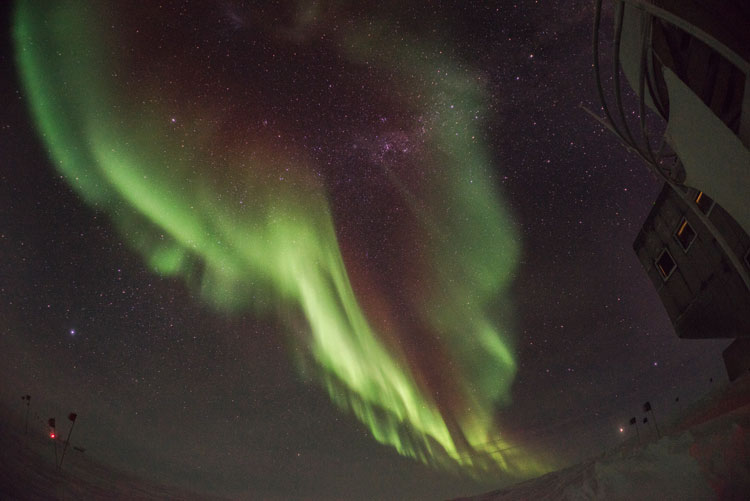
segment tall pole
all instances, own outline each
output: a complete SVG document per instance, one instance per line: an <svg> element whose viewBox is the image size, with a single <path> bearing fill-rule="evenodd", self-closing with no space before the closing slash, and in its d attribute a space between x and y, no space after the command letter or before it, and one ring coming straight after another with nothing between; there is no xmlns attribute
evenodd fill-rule
<svg viewBox="0 0 750 501"><path fill-rule="evenodd" d="M25 415L25 440L24 438L25 445L28 449L28 425L30 406L30 402L31 396L27 394L23 396L22 395L22 400L25 400L26 402L27 409Z"/></svg>
<svg viewBox="0 0 750 501"><path fill-rule="evenodd" d="M68 436L64 445L62 455L60 461L60 469L62 469L62 465L72 432L75 424L75 414L71 414L71 416L73 416L71 420L72 422L71 428L70 428Z"/></svg>
<svg viewBox="0 0 750 501"><path fill-rule="evenodd" d="M56 443L57 435L55 426L55 418L49 418L48 420L49 432L49 436L52 441L55 454L55 464L57 470L58 466L57 449Z"/></svg>
<svg viewBox="0 0 750 501"><path fill-rule="evenodd" d="M25 434L27 437L28 433L28 424L30 405L30 395L26 395L25 397L27 408L25 420Z"/></svg>
<svg viewBox="0 0 750 501"><path fill-rule="evenodd" d="M636 419L635 425L637 434L637 438L639 445L641 444L639 432L638 427L637 421Z"/></svg>
<svg viewBox="0 0 750 501"><path fill-rule="evenodd" d="M660 434L658 426L654 413L653 408L650 409L657 433L657 439L660 439Z"/></svg>

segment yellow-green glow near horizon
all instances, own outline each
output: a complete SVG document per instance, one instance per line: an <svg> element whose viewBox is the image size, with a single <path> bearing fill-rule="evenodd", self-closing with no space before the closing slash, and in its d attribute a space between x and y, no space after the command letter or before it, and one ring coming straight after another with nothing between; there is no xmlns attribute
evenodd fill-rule
<svg viewBox="0 0 750 501"><path fill-rule="evenodd" d="M445 110L431 115L426 128L433 149L428 156L440 173L417 198L404 186L403 197L426 233L433 236L424 257L429 276L422 296L414 299L415 316L432 332L451 357L451 375L458 393L447 406L432 396L399 344L385 340L399 338L400 332L377 332L352 286L339 246L325 187L312 173L312 160L299 153L269 146L251 137L244 148L232 147L218 158L212 153L222 148L214 129L202 118L209 110L181 103L180 120L192 124L189 137L177 135L167 119L169 112L152 85L126 89L117 77L118 56L113 56L113 35L100 20L99 2L68 1L43 4L22 0L15 9L14 28L17 62L32 115L57 170L86 202L109 215L114 225L156 273L176 277L200 291L202 298L221 311L279 315L297 325L296 317L305 319L305 335L293 334L290 339L300 353L299 369L313 373L339 407L352 413L368 427L375 439L428 464L459 467L474 474L499 470L523 476L540 473L545 467L521 447L508 443L492 418L497 403L509 403L511 383L516 370L512 346L512 301L508 293L519 256L518 237L489 180L489 153L475 138L482 134L474 115L484 106L481 86L441 56L417 57L418 45L404 50L372 27L368 38L355 31L343 35L344 55L352 65L365 60L382 67L408 68L408 72L435 75L433 84L423 89L424 107ZM435 210L443 200L451 200L451 210ZM290 168L283 182L271 174ZM416 85L404 75L404 85Z"/></svg>

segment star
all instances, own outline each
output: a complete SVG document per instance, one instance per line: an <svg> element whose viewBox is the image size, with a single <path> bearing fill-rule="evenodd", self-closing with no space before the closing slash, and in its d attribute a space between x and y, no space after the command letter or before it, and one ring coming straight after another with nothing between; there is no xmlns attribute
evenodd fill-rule
<svg viewBox="0 0 750 501"><path fill-rule="evenodd" d="M529 476L601 451L637 432L626 424L640 401L689 403L702 394L721 361L722 345L695 344L677 339L630 245L660 189L631 155L575 105L598 106L592 82L589 16L568 16L570 5L555 2L542 9L502 9L495 13L466 2L410 3L408 9L378 9L359 1L356 8L283 1L278 15L247 2L225 1L218 10L167 1L159 8L64 0L54 10L17 0L12 33L0 45L0 56L14 63L20 104L0 109L0 124L23 124L0 136L0 160L29 167L3 171L0 206L4 223L0 238L2 352L30 363L0 365L0 377L9 387L56 380L54 393L43 383L28 389L55 409L72 405L84 391L97 418L87 424L85 441L107 443L107 458L171 482L170 461L177 458L186 471L200 469L203 489L237 488L230 497L404 497L455 497L481 488L440 471L442 463L471 474L496 454L518 465L494 480L511 483L515 471ZM570 447L571 422L589 430ZM545 429L539 456L526 440ZM309 471L290 479L300 460ZM556 47L557 34L566 39L565 51Z"/></svg>

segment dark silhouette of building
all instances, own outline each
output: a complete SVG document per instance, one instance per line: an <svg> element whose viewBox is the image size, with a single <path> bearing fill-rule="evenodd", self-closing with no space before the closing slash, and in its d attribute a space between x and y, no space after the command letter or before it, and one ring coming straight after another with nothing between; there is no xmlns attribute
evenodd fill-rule
<svg viewBox="0 0 750 501"><path fill-rule="evenodd" d="M597 1L594 37L595 75L606 118L596 118L620 138L626 147L640 157L664 185L633 246L655 288L680 338L735 338L724 354L725 365L731 381L750 369L750 183L750 5L746 0L614 0L613 107L606 98L599 63L599 38L602 0ZM619 73L623 73L638 97L638 110L625 111ZM660 120L647 119L648 110L653 111Z"/></svg>
<svg viewBox="0 0 750 501"><path fill-rule="evenodd" d="M713 236L669 185L665 184L633 245L639 259L660 297L679 337L684 338L736 338L750 334L750 293ZM750 250L750 238L727 212L710 200L701 206L706 210L709 218L733 248L745 256ZM688 189L689 199L701 202L710 199L700 191Z"/></svg>

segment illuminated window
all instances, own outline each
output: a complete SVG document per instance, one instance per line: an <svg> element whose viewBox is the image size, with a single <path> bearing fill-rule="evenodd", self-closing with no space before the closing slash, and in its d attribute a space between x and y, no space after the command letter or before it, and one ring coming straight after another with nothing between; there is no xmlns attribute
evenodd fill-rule
<svg viewBox="0 0 750 501"><path fill-rule="evenodd" d="M696 234L692 227L684 217L682 219L674 235L682 247L686 252L695 239Z"/></svg>
<svg viewBox="0 0 750 501"><path fill-rule="evenodd" d="M662 277L665 281L669 278L676 268L676 264L672 257L667 249L663 249L661 253L656 261L656 265Z"/></svg>
<svg viewBox="0 0 750 501"><path fill-rule="evenodd" d="M714 202L710 197L700 190L694 198L695 202L703 213L707 215L710 213L712 208L713 208Z"/></svg>

